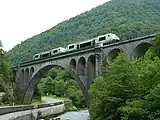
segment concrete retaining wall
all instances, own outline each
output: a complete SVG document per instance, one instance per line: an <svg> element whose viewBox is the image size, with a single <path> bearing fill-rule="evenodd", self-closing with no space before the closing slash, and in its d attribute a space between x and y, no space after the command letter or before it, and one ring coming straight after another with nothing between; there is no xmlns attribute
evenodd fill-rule
<svg viewBox="0 0 160 120"><path fill-rule="evenodd" d="M59 114L65 112L66 108L64 103L62 102L57 102L59 103L50 104L34 105L24 106L20 106L10 107L0 108L0 112L1 116L0 115L0 120L36 120L39 115L39 113L41 113L41 117L43 117L43 118L48 116L53 115Z"/></svg>

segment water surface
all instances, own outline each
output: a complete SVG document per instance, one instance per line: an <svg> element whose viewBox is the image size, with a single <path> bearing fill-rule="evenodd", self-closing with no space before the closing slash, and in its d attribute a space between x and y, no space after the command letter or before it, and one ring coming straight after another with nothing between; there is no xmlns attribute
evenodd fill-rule
<svg viewBox="0 0 160 120"><path fill-rule="evenodd" d="M80 110L82 111L74 112L67 112L62 115L61 115L57 118L62 118L59 120L89 120L89 114L88 110Z"/></svg>

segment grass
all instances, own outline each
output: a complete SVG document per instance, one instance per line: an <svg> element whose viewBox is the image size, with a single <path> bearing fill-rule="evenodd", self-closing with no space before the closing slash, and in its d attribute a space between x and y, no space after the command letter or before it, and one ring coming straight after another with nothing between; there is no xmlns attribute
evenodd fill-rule
<svg viewBox="0 0 160 120"><path fill-rule="evenodd" d="M61 100L69 100L69 98L59 97L58 97L55 95L50 95L46 96L41 96L44 97L53 98Z"/></svg>
<svg viewBox="0 0 160 120"><path fill-rule="evenodd" d="M33 99L31 103L32 105L39 104L43 104L46 103L42 100L39 100Z"/></svg>

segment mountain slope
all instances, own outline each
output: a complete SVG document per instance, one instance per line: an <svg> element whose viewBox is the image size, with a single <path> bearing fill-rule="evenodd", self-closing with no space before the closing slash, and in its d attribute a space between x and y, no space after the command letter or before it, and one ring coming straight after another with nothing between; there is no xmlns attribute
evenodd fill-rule
<svg viewBox="0 0 160 120"><path fill-rule="evenodd" d="M77 16L65 21L42 33L33 37L28 39L20 44L14 47L9 53L10 58L12 63L15 64L26 61L32 59L32 56L36 53L55 48L56 47L61 46L65 47L66 45L77 41L81 41L90 38L103 34L111 32L116 34L123 40L132 37L140 36L160 31L160 1L158 0L112 0L112 1L99 6Z"/></svg>

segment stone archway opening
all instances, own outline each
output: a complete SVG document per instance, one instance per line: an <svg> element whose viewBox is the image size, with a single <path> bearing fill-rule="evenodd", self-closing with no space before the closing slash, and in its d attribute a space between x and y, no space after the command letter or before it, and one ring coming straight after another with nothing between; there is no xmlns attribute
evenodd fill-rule
<svg viewBox="0 0 160 120"><path fill-rule="evenodd" d="M26 91L23 97L23 103L26 104L31 103L32 99L40 99L39 94L40 96L40 92L38 88L37 90L37 87L40 81L42 81L44 77L46 77L47 74L49 70L56 67L56 65L50 65L46 66L42 68L37 71L35 71L35 70L32 66L30 69L30 73L29 77L30 75L30 80L26 89Z"/></svg>
<svg viewBox="0 0 160 120"><path fill-rule="evenodd" d="M69 67L75 71L76 71L76 60L74 59L73 58L70 62L70 63Z"/></svg>
<svg viewBox="0 0 160 120"><path fill-rule="evenodd" d="M83 93L83 95L86 101L87 101L88 97L87 99L88 96L87 89L88 91L87 87L87 83L88 85L86 78L87 80L86 75L86 70L87 72L86 63L86 59L84 57L80 57L78 61L77 74L79 77L79 81L81 81L80 86Z"/></svg>
<svg viewBox="0 0 160 120"><path fill-rule="evenodd" d="M89 56L87 63L87 72L88 76L87 81L87 87L89 90L90 85L93 83L96 76L96 59L95 55L90 55L92 56Z"/></svg>
<svg viewBox="0 0 160 120"><path fill-rule="evenodd" d="M69 94L65 92L71 91L66 88L67 85L67 87L71 85L71 86L76 84L78 85L74 87L70 87L72 88L76 88L80 90L81 91L79 83L77 84L78 80L75 80L75 79L71 74L70 68L69 70L61 67L62 66L54 65L47 65L40 69L36 71L36 69L33 74L30 83L29 81L29 85L24 95L23 99L23 103L26 104L30 103L33 99L39 99L39 97L37 95L39 94L39 90L36 88L40 87L38 86L41 82L42 81L47 81L47 84L45 84L47 91L45 94L45 96L48 95L53 95L51 92L57 93L55 94L57 97L61 97L63 96L58 96L57 95L61 94L65 96L65 95ZM71 60L71 61L69 65L71 64L74 69L75 69L75 65L76 65L74 60ZM50 71L53 73L49 75L48 71ZM53 75L56 73L56 75L59 74L58 76ZM68 80L64 80L65 77ZM66 72L69 74L64 74ZM59 88L58 92L57 89L57 88ZM51 88L52 89L49 89L47 88ZM72 79L69 78L72 77ZM75 90L74 90L75 92L77 91ZM54 80L52 79L55 78ZM77 94L78 95L79 91ZM53 70L54 69L56 70ZM57 84L59 85L56 85ZM63 86L64 85L66 86ZM66 93L63 93L64 92Z"/></svg>
<svg viewBox="0 0 160 120"><path fill-rule="evenodd" d="M140 59L138 58L143 57L148 50L151 45L152 44L146 43L142 43L137 46L136 47L133 52L133 59Z"/></svg>
<svg viewBox="0 0 160 120"><path fill-rule="evenodd" d="M85 69L86 65L86 61L84 57L81 57L78 61L78 74L82 76L86 75L85 74L85 71L86 67Z"/></svg>
<svg viewBox="0 0 160 120"><path fill-rule="evenodd" d="M29 74L30 78L31 78L34 72L34 68L32 66L30 69L30 76Z"/></svg>
<svg viewBox="0 0 160 120"><path fill-rule="evenodd" d="M21 78L24 79L24 69L21 69Z"/></svg>
<svg viewBox="0 0 160 120"><path fill-rule="evenodd" d="M29 80L29 69L27 67L24 74L24 84L27 84L28 81L26 80Z"/></svg>
<svg viewBox="0 0 160 120"><path fill-rule="evenodd" d="M108 55L107 58L107 62L108 64L113 62L119 54L120 52L124 52L124 51L118 48L114 48L116 49L111 50Z"/></svg>
<svg viewBox="0 0 160 120"><path fill-rule="evenodd" d="M24 71L25 73L24 69L21 69L20 75L20 79L22 83L21 84L21 85L24 89L24 83L23 85L24 81Z"/></svg>

